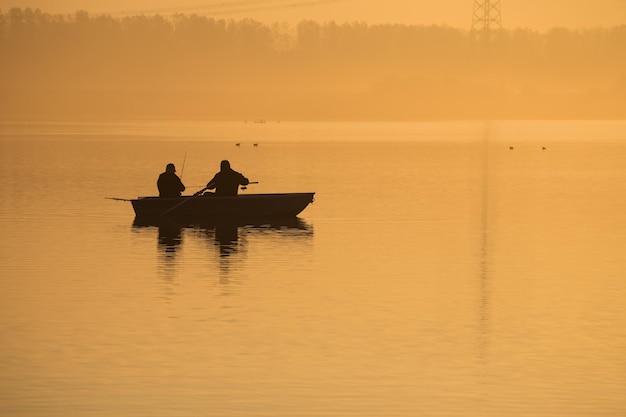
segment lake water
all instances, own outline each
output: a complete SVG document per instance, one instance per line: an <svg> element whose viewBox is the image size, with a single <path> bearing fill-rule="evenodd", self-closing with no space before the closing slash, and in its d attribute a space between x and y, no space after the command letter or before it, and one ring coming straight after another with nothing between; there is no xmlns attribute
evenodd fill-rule
<svg viewBox="0 0 626 417"><path fill-rule="evenodd" d="M268 121L264 123L225 122L115 123L2 123L0 127L0 416L220 416L491 417L512 416L626 416L626 122L293 123ZM206 184L224 159L257 183L242 193L314 191L317 197L295 223L240 227L226 236L214 227L172 228L134 225L131 203L106 199L156 194L156 177L173 161L191 193Z"/></svg>

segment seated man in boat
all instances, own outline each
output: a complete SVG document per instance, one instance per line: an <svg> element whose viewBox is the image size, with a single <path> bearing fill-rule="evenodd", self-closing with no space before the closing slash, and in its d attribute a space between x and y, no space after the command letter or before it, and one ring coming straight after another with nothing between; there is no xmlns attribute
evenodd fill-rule
<svg viewBox="0 0 626 417"><path fill-rule="evenodd" d="M179 197L185 189L185 187L180 179L176 174L175 164L169 163L166 167L166 171L160 174L157 183L158 188L160 197Z"/></svg>
<svg viewBox="0 0 626 417"><path fill-rule="evenodd" d="M232 169L228 160L222 160L220 166L220 170L207 185L206 188L210 190L215 189L215 196L236 196L240 185L244 186L249 184L249 180L240 173Z"/></svg>

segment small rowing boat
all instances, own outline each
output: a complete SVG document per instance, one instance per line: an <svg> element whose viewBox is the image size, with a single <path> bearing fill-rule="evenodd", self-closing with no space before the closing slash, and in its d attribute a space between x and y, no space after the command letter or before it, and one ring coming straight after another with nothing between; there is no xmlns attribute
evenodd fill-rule
<svg viewBox="0 0 626 417"><path fill-rule="evenodd" d="M251 220L271 218L284 218L295 217L314 201L314 192L305 192L303 193L249 194L227 197L219 197L212 194L208 194L189 196L183 196L171 198L153 197L140 197L130 200L137 218L149 218L170 217L179 219L212 221L219 220Z"/></svg>

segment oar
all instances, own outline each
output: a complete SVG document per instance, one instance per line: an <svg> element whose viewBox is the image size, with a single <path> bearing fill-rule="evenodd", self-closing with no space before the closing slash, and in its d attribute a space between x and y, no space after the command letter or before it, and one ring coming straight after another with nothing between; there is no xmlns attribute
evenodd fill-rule
<svg viewBox="0 0 626 417"><path fill-rule="evenodd" d="M161 212L160 216L163 216L169 213L184 204L188 201L200 195L209 188L205 187L204 188L195 193L190 197L185 199L181 202L166 210L162 213Z"/></svg>
<svg viewBox="0 0 626 417"><path fill-rule="evenodd" d="M195 193L190 197L177 204L163 212L160 216L163 216L171 212L187 202L188 201L200 195L205 191L208 190L208 187L205 187ZM258 180L254 182L249 182L248 185L251 184L258 184ZM247 188L244 186L242 186L242 189L244 190Z"/></svg>

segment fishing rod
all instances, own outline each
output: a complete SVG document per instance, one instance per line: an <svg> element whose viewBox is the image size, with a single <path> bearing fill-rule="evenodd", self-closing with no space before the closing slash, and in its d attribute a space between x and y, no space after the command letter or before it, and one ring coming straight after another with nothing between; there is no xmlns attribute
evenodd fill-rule
<svg viewBox="0 0 626 417"><path fill-rule="evenodd" d="M250 182L246 185L242 186L241 185L241 190L245 190L247 189L247 185L251 185L260 183L257 181L252 181L254 182Z"/></svg>
<svg viewBox="0 0 626 417"><path fill-rule="evenodd" d="M182 181L185 166L187 151L185 151L184 157L181 170L180 178Z"/></svg>
<svg viewBox="0 0 626 417"><path fill-rule="evenodd" d="M186 188L201 188L206 187L206 185L186 185ZM256 184L259 184L258 180L253 182L249 182L248 186L249 185ZM242 188L244 187L246 186L242 186Z"/></svg>
<svg viewBox="0 0 626 417"><path fill-rule="evenodd" d="M123 201L128 202L133 200L130 199L121 198L111 197L105 197L105 199L113 200L118 201Z"/></svg>

